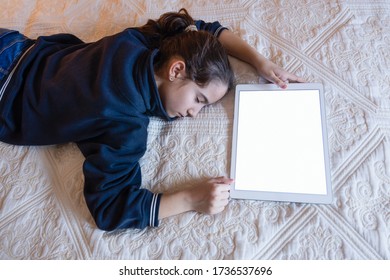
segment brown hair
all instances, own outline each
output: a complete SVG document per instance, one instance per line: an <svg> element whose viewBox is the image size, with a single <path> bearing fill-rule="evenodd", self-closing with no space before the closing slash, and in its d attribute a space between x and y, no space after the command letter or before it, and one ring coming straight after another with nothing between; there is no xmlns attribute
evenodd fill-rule
<svg viewBox="0 0 390 280"><path fill-rule="evenodd" d="M155 67L157 71L168 62L169 59L174 56L179 56L183 58L186 65L186 70L187 78L193 81L200 86L203 87L212 81L219 81L227 85L229 89L233 87L234 81L234 75L230 65L226 51L216 37L206 31L184 31L188 26L194 24L194 21L185 9L182 9L178 12L171 12L163 14L158 20L150 20L143 26L137 29L150 37L152 48L158 48L159 52L156 58Z"/></svg>

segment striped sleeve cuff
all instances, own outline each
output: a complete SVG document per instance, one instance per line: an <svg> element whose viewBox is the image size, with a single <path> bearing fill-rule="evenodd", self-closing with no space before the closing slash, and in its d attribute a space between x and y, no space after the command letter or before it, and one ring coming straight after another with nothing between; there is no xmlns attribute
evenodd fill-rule
<svg viewBox="0 0 390 280"><path fill-rule="evenodd" d="M224 30L228 30L228 28L223 26L221 26L218 28L217 29L214 33L213 35L218 38L222 31Z"/></svg>
<svg viewBox="0 0 390 280"><path fill-rule="evenodd" d="M2 86L0 90L0 102L2 98L7 87L9 83L12 78L15 71L23 59L24 57L29 51L31 49L35 46L34 45L33 43L28 49L24 51L24 52L19 59L16 64L13 68L11 72L9 73L7 78Z"/></svg>
<svg viewBox="0 0 390 280"><path fill-rule="evenodd" d="M150 215L149 226L152 227L157 227L159 224L158 215L159 217L159 208L160 204L161 194L153 194L150 211Z"/></svg>

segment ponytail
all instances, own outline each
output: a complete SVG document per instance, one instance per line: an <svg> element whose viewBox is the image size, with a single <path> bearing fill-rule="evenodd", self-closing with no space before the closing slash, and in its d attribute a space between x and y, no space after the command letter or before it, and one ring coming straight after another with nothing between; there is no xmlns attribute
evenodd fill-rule
<svg viewBox="0 0 390 280"><path fill-rule="evenodd" d="M149 19L146 24L138 28L137 29L150 38L152 38L152 48L158 48L163 40L168 37L174 36L178 34L183 33L186 28L187 27L194 24L194 20L188 13L186 9L182 8L177 12L169 12L161 15L159 19L155 20Z"/></svg>
<svg viewBox="0 0 390 280"><path fill-rule="evenodd" d="M155 61L155 70L157 71L163 67L173 55L182 57L186 65L186 70L187 78L193 81L201 87L207 86L212 81L218 81L227 85L229 89L233 87L234 79L234 75L229 63L228 57L226 52L219 40L210 33L206 31L196 31L192 28L187 28L194 25L194 20L188 13L186 9L180 9L178 13L172 12L166 13L156 20L149 20L145 25L138 28L150 41L151 48L158 48L159 52Z"/></svg>

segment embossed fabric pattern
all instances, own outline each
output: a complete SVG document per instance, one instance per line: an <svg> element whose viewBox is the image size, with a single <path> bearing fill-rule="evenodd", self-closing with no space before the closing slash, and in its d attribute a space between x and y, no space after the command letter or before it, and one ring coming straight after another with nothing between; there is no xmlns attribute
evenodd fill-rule
<svg viewBox="0 0 390 280"><path fill-rule="evenodd" d="M232 200L222 213L212 216L189 212L161 221L159 228L105 232L97 229L87 209L83 196L82 155L74 144L44 147L19 147L0 143L0 259L390 259L390 5L389 1L305 0L256 1L252 0L228 1L156 1L146 0L90 1L0 0L0 27L18 30L31 37L63 32L73 33L87 42L121 31L127 27L139 25L167 11L177 11L183 6L195 17L208 21L218 20L272 61L312 82L322 82L325 88L334 202L329 205L319 205L241 200ZM156 191L169 191L189 187L192 183L205 178L229 174L234 95L232 90L219 103L205 108L196 119L183 119L168 123L153 117L149 126L148 149L141 161L143 176L143 187ZM259 83L259 78L249 65L232 58L237 83Z"/></svg>

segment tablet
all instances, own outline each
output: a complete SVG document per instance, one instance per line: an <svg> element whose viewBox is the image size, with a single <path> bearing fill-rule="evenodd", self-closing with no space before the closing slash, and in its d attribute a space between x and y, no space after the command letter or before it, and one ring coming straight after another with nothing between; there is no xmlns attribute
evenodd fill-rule
<svg viewBox="0 0 390 280"><path fill-rule="evenodd" d="M231 178L235 179L230 198L311 203L332 203L332 195L326 123L326 117L324 95L322 83L299 83L290 85L284 90L272 84L255 85L251 84L236 85L231 163Z"/></svg>

